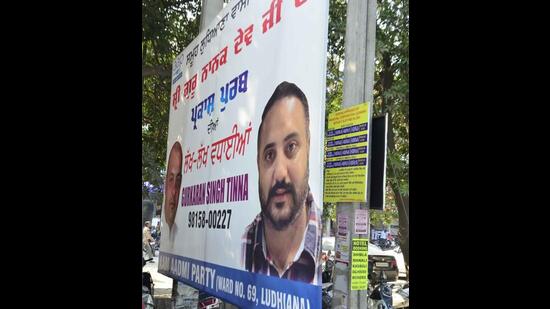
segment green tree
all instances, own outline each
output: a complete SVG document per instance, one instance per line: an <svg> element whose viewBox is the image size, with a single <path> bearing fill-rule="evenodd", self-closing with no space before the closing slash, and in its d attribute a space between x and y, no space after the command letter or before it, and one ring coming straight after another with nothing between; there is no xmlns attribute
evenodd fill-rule
<svg viewBox="0 0 550 309"><path fill-rule="evenodd" d="M343 77L344 55L345 38L346 16L347 5L345 0L330 0L329 7L328 40L327 52L326 93L325 120L325 133L328 129L328 115L332 113L340 110L343 100ZM336 203L324 203L323 208L323 222L327 217L334 221L336 220Z"/></svg>
<svg viewBox="0 0 550 309"><path fill-rule="evenodd" d="M379 116L387 113L389 118L387 186L386 199L386 206L385 212L371 211L371 221L375 224L382 224L387 225L394 219L399 218L399 234L406 264L408 268L408 236L409 226L408 222L409 204L408 192L409 150L409 81L408 77L409 41L409 7L408 0L378 0L377 15L376 44L376 66L374 92L373 116ZM345 60L344 47L347 2L343 0L331 0L329 16L327 71L326 108L326 115L341 109L343 94L343 64ZM325 216L330 216L334 221L336 212L333 204L325 203L324 208Z"/></svg>
<svg viewBox="0 0 550 309"><path fill-rule="evenodd" d="M387 174L388 184L391 189L388 193L396 207L399 220L399 237L407 269L409 262L409 194L408 190L409 176L409 5L408 0L378 0L376 40L376 66L374 92L374 114L388 114L388 165ZM393 209L389 207L389 212Z"/></svg>
<svg viewBox="0 0 550 309"><path fill-rule="evenodd" d="M165 170L171 84L171 69L173 60L198 34L201 4L201 0L142 0L142 132L142 183L148 182L157 187L163 188L163 175ZM162 193L151 195L147 189L143 186L142 194L144 198L151 198L157 205L162 202Z"/></svg>
<svg viewBox="0 0 550 309"><path fill-rule="evenodd" d="M376 226L383 226L385 227L391 224L394 220L398 219L398 212L393 193L391 190L391 187L387 186L386 190L386 194L385 207L384 211L376 210L370 210L370 223Z"/></svg>

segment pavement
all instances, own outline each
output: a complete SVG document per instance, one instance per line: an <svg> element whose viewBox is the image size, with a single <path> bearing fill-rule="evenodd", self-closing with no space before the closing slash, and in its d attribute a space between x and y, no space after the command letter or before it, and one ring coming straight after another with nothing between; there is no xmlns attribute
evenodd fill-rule
<svg viewBox="0 0 550 309"><path fill-rule="evenodd" d="M158 249L155 253L155 257L143 267L143 272L148 272L151 274L154 285L154 293L153 297L155 302L155 308L170 308L170 301L172 293L172 289L173 279L162 274L158 272L158 262L159 252Z"/></svg>

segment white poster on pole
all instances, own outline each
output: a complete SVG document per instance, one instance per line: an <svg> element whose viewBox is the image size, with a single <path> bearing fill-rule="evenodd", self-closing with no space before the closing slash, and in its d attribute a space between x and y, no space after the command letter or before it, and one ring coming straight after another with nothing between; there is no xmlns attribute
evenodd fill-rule
<svg viewBox="0 0 550 309"><path fill-rule="evenodd" d="M320 263L323 147L328 1L300 0L276 0L270 1L236 0L229 3L214 20L177 58L173 64L167 155L167 168L162 215L163 225L159 263L159 272L241 307L271 307L280 300L286 305L313 308L320 308L321 267Z"/></svg>
<svg viewBox="0 0 550 309"><path fill-rule="evenodd" d="M355 234L360 235L368 235L369 225L368 209L356 209L355 212Z"/></svg>
<svg viewBox="0 0 550 309"><path fill-rule="evenodd" d="M338 230L336 238L336 247L335 258L337 262L349 263L349 230L348 225L349 219L346 214L339 214L337 218L337 222L338 224L337 228Z"/></svg>

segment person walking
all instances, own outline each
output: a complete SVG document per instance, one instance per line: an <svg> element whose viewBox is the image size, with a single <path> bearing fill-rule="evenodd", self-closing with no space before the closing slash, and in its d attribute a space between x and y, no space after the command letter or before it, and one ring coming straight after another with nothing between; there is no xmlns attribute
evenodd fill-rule
<svg viewBox="0 0 550 309"><path fill-rule="evenodd" d="M150 261L153 259L154 255L152 248L150 244L151 241L155 241L151 235L150 226L150 222L146 220L145 225L143 231L143 249L146 253L148 258L146 261Z"/></svg>

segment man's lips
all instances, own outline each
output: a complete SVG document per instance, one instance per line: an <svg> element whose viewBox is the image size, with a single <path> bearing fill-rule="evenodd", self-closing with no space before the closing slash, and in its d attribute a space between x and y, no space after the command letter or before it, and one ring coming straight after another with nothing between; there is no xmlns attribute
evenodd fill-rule
<svg viewBox="0 0 550 309"><path fill-rule="evenodd" d="M272 198L274 203L283 202L284 202L286 198L286 195L290 193L290 192L284 189L278 189L277 191L276 189L276 194L274 194Z"/></svg>
<svg viewBox="0 0 550 309"><path fill-rule="evenodd" d="M285 189L280 188L275 191L276 195L281 195L287 193L287 190Z"/></svg>

